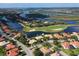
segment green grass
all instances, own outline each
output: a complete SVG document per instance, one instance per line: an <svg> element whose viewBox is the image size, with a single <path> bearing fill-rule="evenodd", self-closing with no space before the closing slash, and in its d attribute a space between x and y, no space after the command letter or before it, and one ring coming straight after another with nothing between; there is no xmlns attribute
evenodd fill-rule
<svg viewBox="0 0 79 59"><path fill-rule="evenodd" d="M58 19L65 20L63 19L74 20L79 20L79 17L77 16L54 16L53 19Z"/></svg>
<svg viewBox="0 0 79 59"><path fill-rule="evenodd" d="M63 49L61 50L67 54L72 56L73 55L79 55L79 48L75 49Z"/></svg>
<svg viewBox="0 0 79 59"><path fill-rule="evenodd" d="M5 49L2 47L0 47L0 56L4 56L5 54Z"/></svg>
<svg viewBox="0 0 79 59"><path fill-rule="evenodd" d="M71 51L73 51L75 55L79 55L79 49L74 49Z"/></svg>
<svg viewBox="0 0 79 59"><path fill-rule="evenodd" d="M23 30L26 32L28 32L31 28L29 26L25 26Z"/></svg>
<svg viewBox="0 0 79 59"><path fill-rule="evenodd" d="M52 26L40 27L36 27L30 28L29 26L25 26L24 29L25 32L27 32L33 29L35 29L37 31L44 31L48 32L59 31L63 30L68 26L64 25L64 26L59 25L50 25ZM57 30L58 29L60 30Z"/></svg>
<svg viewBox="0 0 79 59"><path fill-rule="evenodd" d="M48 48L52 47L50 43L47 43L43 44L43 46Z"/></svg>
<svg viewBox="0 0 79 59"><path fill-rule="evenodd" d="M65 29L65 26L55 26L51 25L53 26L41 27L40 28L36 27L35 29L41 31L39 30L45 31L49 31L47 32L52 31L56 29L61 29L59 28Z"/></svg>

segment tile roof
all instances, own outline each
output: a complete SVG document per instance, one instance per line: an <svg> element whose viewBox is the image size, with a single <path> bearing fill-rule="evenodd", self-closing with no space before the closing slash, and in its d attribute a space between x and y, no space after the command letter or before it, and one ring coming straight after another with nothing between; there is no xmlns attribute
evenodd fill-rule
<svg viewBox="0 0 79 59"><path fill-rule="evenodd" d="M63 49L68 49L70 46L71 45L67 42L64 42L60 44L65 48Z"/></svg>
<svg viewBox="0 0 79 59"><path fill-rule="evenodd" d="M6 55L9 56L14 56L18 55L19 51L18 48L13 48L15 49L12 49L6 52Z"/></svg>
<svg viewBox="0 0 79 59"><path fill-rule="evenodd" d="M8 49L16 48L14 47L16 46L11 43L10 43L6 45L6 50L10 50Z"/></svg>
<svg viewBox="0 0 79 59"><path fill-rule="evenodd" d="M60 39L64 37L63 36L59 34L54 34L53 36L56 38Z"/></svg>
<svg viewBox="0 0 79 59"><path fill-rule="evenodd" d="M65 36L69 38L71 37L71 35L67 33L63 33L63 36Z"/></svg>

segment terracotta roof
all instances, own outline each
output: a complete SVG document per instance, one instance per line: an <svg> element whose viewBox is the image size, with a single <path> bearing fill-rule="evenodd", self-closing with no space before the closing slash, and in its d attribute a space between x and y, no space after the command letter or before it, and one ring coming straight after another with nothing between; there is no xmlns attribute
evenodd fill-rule
<svg viewBox="0 0 79 59"><path fill-rule="evenodd" d="M71 37L71 35L67 33L63 33L63 36L65 36L69 38Z"/></svg>
<svg viewBox="0 0 79 59"><path fill-rule="evenodd" d="M14 56L18 55L19 51L18 48L13 48L15 49L12 49L6 52L6 55L9 56Z"/></svg>
<svg viewBox="0 0 79 59"><path fill-rule="evenodd" d="M63 38L63 36L59 34L54 34L53 36L56 38L61 39L59 38Z"/></svg>
<svg viewBox="0 0 79 59"><path fill-rule="evenodd" d="M10 50L9 49L15 48L15 44L14 46L12 43L6 45L6 50Z"/></svg>
<svg viewBox="0 0 79 59"><path fill-rule="evenodd" d="M71 45L67 42L63 42L61 45L66 49L68 49L70 46Z"/></svg>

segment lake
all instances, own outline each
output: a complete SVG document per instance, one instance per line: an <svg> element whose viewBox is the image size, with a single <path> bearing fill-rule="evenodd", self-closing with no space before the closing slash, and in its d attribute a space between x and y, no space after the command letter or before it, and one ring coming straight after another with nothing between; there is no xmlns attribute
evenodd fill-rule
<svg viewBox="0 0 79 59"><path fill-rule="evenodd" d="M71 26L67 27L64 31L65 32L79 32L79 26Z"/></svg>

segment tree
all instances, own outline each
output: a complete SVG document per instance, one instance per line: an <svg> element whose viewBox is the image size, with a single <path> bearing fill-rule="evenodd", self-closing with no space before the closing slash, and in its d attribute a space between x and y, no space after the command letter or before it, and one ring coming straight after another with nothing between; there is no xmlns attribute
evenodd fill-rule
<svg viewBox="0 0 79 59"><path fill-rule="evenodd" d="M5 54L5 49L2 47L0 47L0 56L4 56Z"/></svg>
<svg viewBox="0 0 79 59"><path fill-rule="evenodd" d="M24 44L26 44L27 40L24 36L23 34L22 36L17 39L18 40Z"/></svg>
<svg viewBox="0 0 79 59"><path fill-rule="evenodd" d="M54 45L58 46L56 47L61 47L60 42L59 42L56 40L54 40Z"/></svg>
<svg viewBox="0 0 79 59"><path fill-rule="evenodd" d="M47 42L42 45L48 48L52 47L50 43Z"/></svg>
<svg viewBox="0 0 79 59"><path fill-rule="evenodd" d="M57 45L60 43L56 40L54 40L54 44Z"/></svg>
<svg viewBox="0 0 79 59"><path fill-rule="evenodd" d="M9 39L10 42L16 45L16 41L10 40Z"/></svg>
<svg viewBox="0 0 79 59"><path fill-rule="evenodd" d="M50 38L48 37L44 37L43 40L46 41Z"/></svg>
<svg viewBox="0 0 79 59"><path fill-rule="evenodd" d="M74 35L70 38L77 40L78 40L78 37Z"/></svg>
<svg viewBox="0 0 79 59"><path fill-rule="evenodd" d="M36 48L34 52L33 52L35 56L43 56L44 55L39 49L38 47L37 50Z"/></svg>

